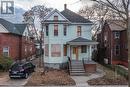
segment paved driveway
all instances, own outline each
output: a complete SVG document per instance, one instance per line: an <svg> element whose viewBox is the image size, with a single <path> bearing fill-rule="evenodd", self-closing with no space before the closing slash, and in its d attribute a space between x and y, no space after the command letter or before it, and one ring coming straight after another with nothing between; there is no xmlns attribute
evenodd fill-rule
<svg viewBox="0 0 130 87"><path fill-rule="evenodd" d="M27 79L10 79L8 75L8 73L4 74L4 75L0 77L0 87L3 86L14 86L12 87L17 86L17 87L25 85L26 83L29 78Z"/></svg>

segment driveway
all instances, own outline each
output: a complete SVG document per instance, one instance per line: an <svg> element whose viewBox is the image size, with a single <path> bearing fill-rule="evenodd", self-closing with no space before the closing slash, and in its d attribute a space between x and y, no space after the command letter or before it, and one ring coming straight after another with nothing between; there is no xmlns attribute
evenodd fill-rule
<svg viewBox="0 0 130 87"><path fill-rule="evenodd" d="M8 75L8 73L3 74L5 75L0 76L0 87L3 86L8 86L17 87L25 85L27 81L29 78L27 79L10 79Z"/></svg>

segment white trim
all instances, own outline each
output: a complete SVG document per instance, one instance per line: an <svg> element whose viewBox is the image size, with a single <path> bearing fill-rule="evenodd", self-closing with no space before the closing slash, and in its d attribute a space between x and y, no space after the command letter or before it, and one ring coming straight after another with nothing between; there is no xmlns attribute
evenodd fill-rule
<svg viewBox="0 0 130 87"><path fill-rule="evenodd" d="M9 55L9 51L10 47L8 46L4 46L2 50L2 55L4 52L8 52L8 57ZM5 51L4 48L5 48L9 49Z"/></svg>
<svg viewBox="0 0 130 87"><path fill-rule="evenodd" d="M68 42L69 45L94 45L98 44L98 42Z"/></svg>
<svg viewBox="0 0 130 87"><path fill-rule="evenodd" d="M0 24L0 27L2 28L0 29L0 33L9 33L9 31L2 24ZM1 29L3 29L1 30ZM3 30L3 31L2 31Z"/></svg>
<svg viewBox="0 0 130 87"><path fill-rule="evenodd" d="M62 17L69 22L70 22L67 18L62 15L57 9L55 9L43 18L45 19L43 20L47 20L50 16L56 12Z"/></svg>
<svg viewBox="0 0 130 87"><path fill-rule="evenodd" d="M79 24L83 25L86 24L93 25L93 23L75 23L71 22L71 24Z"/></svg>

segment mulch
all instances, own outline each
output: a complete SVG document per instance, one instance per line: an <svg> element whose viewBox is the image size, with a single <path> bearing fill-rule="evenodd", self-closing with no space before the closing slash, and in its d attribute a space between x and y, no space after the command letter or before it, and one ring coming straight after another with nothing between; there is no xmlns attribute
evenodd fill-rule
<svg viewBox="0 0 130 87"><path fill-rule="evenodd" d="M109 69L101 65L98 65L98 68L103 69L103 70L105 73L105 75L103 77L95 78L92 79L87 81L88 84L91 85L128 85L128 80L124 77Z"/></svg>
<svg viewBox="0 0 130 87"><path fill-rule="evenodd" d="M98 78L89 80L86 82L90 85L128 85L128 81L124 78L119 78L111 79L105 78L105 76Z"/></svg>
<svg viewBox="0 0 130 87"><path fill-rule="evenodd" d="M62 86L64 85L67 86L65 85L70 86L77 84L75 82L65 71L61 70L50 70L46 72L45 73L44 75L41 71L41 70L38 71L33 73L31 77L29 79L25 86L53 86L51 85L56 86Z"/></svg>

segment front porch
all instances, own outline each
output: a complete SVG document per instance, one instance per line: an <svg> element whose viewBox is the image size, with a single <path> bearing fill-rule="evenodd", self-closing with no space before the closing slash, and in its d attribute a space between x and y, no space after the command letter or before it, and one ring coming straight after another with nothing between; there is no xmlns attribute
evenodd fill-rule
<svg viewBox="0 0 130 87"><path fill-rule="evenodd" d="M67 43L67 56L71 58L71 60L82 60L84 58L90 60L91 60L92 54L92 50L93 52L94 48L98 43L94 41L90 40L80 37L77 38L68 42Z"/></svg>

